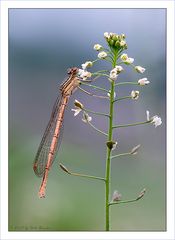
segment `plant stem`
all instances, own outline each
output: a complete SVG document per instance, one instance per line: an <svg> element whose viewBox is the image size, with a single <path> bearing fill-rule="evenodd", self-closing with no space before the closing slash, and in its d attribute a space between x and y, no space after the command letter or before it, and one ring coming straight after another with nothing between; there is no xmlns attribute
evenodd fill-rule
<svg viewBox="0 0 175 240"><path fill-rule="evenodd" d="M107 151L106 166L106 200L105 204L106 210L106 231L109 231L110 229L110 220L109 205L110 187L110 179L111 161L111 149L107 147ZM111 86L110 103L109 123L108 132L108 141L112 141L112 135L113 127L112 129L113 123L113 116L114 92L115 88L114 81L111 81Z"/></svg>
<svg viewBox="0 0 175 240"><path fill-rule="evenodd" d="M118 82L120 83L116 83L115 86L124 85L128 85L129 84L134 85L138 85L138 82Z"/></svg>
<svg viewBox="0 0 175 240"><path fill-rule="evenodd" d="M84 82L80 81L82 82L79 84L87 86L100 90L108 93L109 91L105 89L94 85L88 84Z"/></svg>
<svg viewBox="0 0 175 240"><path fill-rule="evenodd" d="M110 205L116 205L117 204L128 203L137 201L141 198L136 198L134 199L122 201L120 200L116 202L112 202L108 204Z"/></svg>
<svg viewBox="0 0 175 240"><path fill-rule="evenodd" d="M84 108L82 109L86 112L87 112L97 115L102 116L109 117L109 115L104 113L97 112Z"/></svg>
<svg viewBox="0 0 175 240"><path fill-rule="evenodd" d="M114 100L114 102L120 101L126 99L131 99L133 97L129 96L124 96L126 97L122 97Z"/></svg>
<svg viewBox="0 0 175 240"><path fill-rule="evenodd" d="M105 181L105 178L95 176L83 174L70 172L69 174L73 176L83 177L87 178L91 178L92 179Z"/></svg>
<svg viewBox="0 0 175 240"><path fill-rule="evenodd" d="M111 159L123 156L131 155L131 152L126 152L128 153L123 153L112 156L111 155Z"/></svg>
<svg viewBox="0 0 175 240"><path fill-rule="evenodd" d="M105 200L106 219L106 231L109 231L110 229L110 207L109 203L110 193L110 187L111 169L111 148L107 147L106 167L105 186L106 193ZM113 121L114 103L114 97L115 87L115 83L112 79L111 81L110 98L110 102L109 109L110 109L109 113L109 117L108 134L108 142L112 141L113 135ZM117 57L117 52L116 50L113 54L113 58L112 65L113 69L116 65ZM107 76L108 78L108 75Z"/></svg>
<svg viewBox="0 0 175 240"><path fill-rule="evenodd" d="M128 127L133 126L146 124L151 123L152 120L150 120L148 121L140 122L136 123L123 125L119 125L113 126L113 129L116 128Z"/></svg>
<svg viewBox="0 0 175 240"><path fill-rule="evenodd" d="M94 129L98 132L106 136L108 136L108 134L102 131L96 127L90 122L88 120L88 124Z"/></svg>
<svg viewBox="0 0 175 240"><path fill-rule="evenodd" d="M101 180L106 181L105 178L95 176L84 174L72 172L71 171L67 169L68 168L63 165L64 164L59 164L61 169L68 174L74 176L82 177L89 178L97 180Z"/></svg>
<svg viewBox="0 0 175 240"><path fill-rule="evenodd" d="M94 94L87 91L79 86L78 87L80 90L88 95L99 98L108 99L109 99L108 96L103 96Z"/></svg>

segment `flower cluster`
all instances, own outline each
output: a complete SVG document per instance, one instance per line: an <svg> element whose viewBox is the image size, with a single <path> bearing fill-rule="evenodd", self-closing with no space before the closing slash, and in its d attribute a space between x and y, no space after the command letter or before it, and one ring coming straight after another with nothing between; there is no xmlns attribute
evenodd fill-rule
<svg viewBox="0 0 175 240"><path fill-rule="evenodd" d="M104 35L105 38L109 46L115 49L116 50L122 50L127 49L127 45L125 40L125 36L124 34L118 35L119 34L105 32Z"/></svg>

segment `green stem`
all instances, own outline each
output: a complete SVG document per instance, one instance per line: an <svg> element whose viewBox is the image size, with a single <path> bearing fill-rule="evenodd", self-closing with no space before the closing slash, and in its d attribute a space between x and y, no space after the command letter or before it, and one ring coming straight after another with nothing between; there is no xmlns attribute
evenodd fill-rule
<svg viewBox="0 0 175 240"><path fill-rule="evenodd" d="M78 89L79 89L83 92L90 96L99 98L108 99L110 98L107 96L103 96L94 94L87 91L79 86L78 85Z"/></svg>
<svg viewBox="0 0 175 240"><path fill-rule="evenodd" d="M106 136L108 136L108 134L102 131L97 128L90 122L88 122L89 125L98 132Z"/></svg>
<svg viewBox="0 0 175 240"><path fill-rule="evenodd" d="M123 153L112 156L111 155L111 159L118 157L129 155L131 155L131 152L127 152L129 153Z"/></svg>
<svg viewBox="0 0 175 240"><path fill-rule="evenodd" d="M82 82L81 81L81 85L83 85L91 87L99 90L104 91L108 93L110 91L103 88L93 85ZM109 76L108 75L108 77L109 77Z"/></svg>
<svg viewBox="0 0 175 240"><path fill-rule="evenodd" d="M130 96L124 96L126 97L122 97L115 100L112 102L116 102L121 100L133 98Z"/></svg>
<svg viewBox="0 0 175 240"><path fill-rule="evenodd" d="M106 166L106 199L105 203L106 211L106 231L109 231L110 229L110 220L109 205L110 187L110 179L111 161L111 149L107 147L107 151ZM111 85L110 104L110 116L109 120L108 135L108 141L112 141L112 137L113 127L112 129L113 123L113 108L114 94L115 86L114 81L111 81Z"/></svg>
<svg viewBox="0 0 175 240"><path fill-rule="evenodd" d="M98 75L99 73L108 72L110 71L108 70L99 70L99 71L92 73L92 77L94 75Z"/></svg>
<svg viewBox="0 0 175 240"><path fill-rule="evenodd" d="M126 200L124 201L120 200L116 202L112 202L108 204L110 205L114 205L124 203L128 203L137 201L141 198L134 198L136 199Z"/></svg>
<svg viewBox="0 0 175 240"><path fill-rule="evenodd" d="M116 128L128 127L133 126L146 124L151 123L152 120L150 120L148 121L140 122L136 123L123 125L119 125L113 126L113 129Z"/></svg>
<svg viewBox="0 0 175 240"><path fill-rule="evenodd" d="M121 83L116 83L115 86L124 85L129 85L127 84L135 85L139 85L138 82L119 82Z"/></svg>
<svg viewBox="0 0 175 240"><path fill-rule="evenodd" d="M65 172L70 175L82 177L94 179L106 181L105 178L95 176L89 175L78 173L71 172L71 171L66 168L68 167L66 167L62 164L61 163L59 164L61 169Z"/></svg>
<svg viewBox="0 0 175 240"><path fill-rule="evenodd" d="M105 181L105 178L95 176L83 174L70 172L69 174L73 176L83 177L88 178L99 180L101 180Z"/></svg>
<svg viewBox="0 0 175 240"><path fill-rule="evenodd" d="M104 113L97 112L89 110L90 109L83 108L84 111L87 112L97 115L108 117L109 117L109 115Z"/></svg>

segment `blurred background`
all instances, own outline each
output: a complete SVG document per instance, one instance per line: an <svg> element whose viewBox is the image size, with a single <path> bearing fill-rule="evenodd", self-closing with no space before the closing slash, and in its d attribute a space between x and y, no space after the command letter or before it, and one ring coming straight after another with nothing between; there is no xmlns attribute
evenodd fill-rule
<svg viewBox="0 0 175 240"><path fill-rule="evenodd" d="M122 195L122 200L135 198L143 188L148 189L143 199L134 203L112 206L111 211L112 231L161 231L166 230L166 165L165 161L166 147L165 131L166 121L166 31L165 27L166 19L166 13L164 9L9 9L9 16L9 231L103 231L105 222L105 190L103 182L66 175L59 167L60 162L72 171L104 177L105 171L106 138L81 121L81 116L74 117L70 108L74 108L73 101L77 99L90 109L104 112L108 112L108 101L93 98L79 91L72 96L65 114L64 125L64 134L61 146L49 175L45 199L39 199L38 195L41 179L35 176L32 167L33 161L46 126L55 100L59 92L59 86L66 77L67 68L74 66L81 67L81 64L88 60L95 60L97 53L92 49L95 42L105 46L104 32L114 32L118 34L125 33L128 46L127 54L135 59L135 64L145 67L147 71L142 75L135 72L128 66L117 81L135 81L146 76L151 83L144 87L120 86L116 91L118 97L129 95L132 90L140 90L140 97L138 101L125 100L116 104L115 120L117 124L125 124L146 120L146 110L150 110L150 116L159 115L162 119L162 125L156 128L152 125L146 125L119 129L115 131L114 138L119 142L114 154L126 152L138 144L142 145L136 156L118 158L112 160L112 178L111 195L114 190L118 190ZM103 130L107 131L107 121L102 117L92 116L94 125ZM104 78L96 80L96 85L109 88L109 82ZM103 69L110 66L102 61L93 67L92 71ZM97 94L101 93L93 91Z"/></svg>

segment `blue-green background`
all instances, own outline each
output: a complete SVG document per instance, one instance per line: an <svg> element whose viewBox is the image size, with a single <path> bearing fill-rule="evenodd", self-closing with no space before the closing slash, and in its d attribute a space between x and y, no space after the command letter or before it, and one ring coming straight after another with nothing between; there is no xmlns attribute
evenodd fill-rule
<svg viewBox="0 0 175 240"><path fill-rule="evenodd" d="M133 90L140 90L140 97L138 101L125 100L116 106L115 118L118 125L146 120L146 110L150 111L151 116L156 114L161 116L163 124L155 129L152 125L124 128L115 131L114 138L119 142L115 154L127 151L138 144L142 144L137 156L125 157L112 160L112 192L116 189L121 193L123 199L135 198L144 187L148 190L143 200L133 203L111 207L111 216L112 230L123 231L131 230L136 231L161 231L166 229L166 167L165 158L166 142L165 136L166 116L165 112L166 102L166 13L164 9L9 9L9 16L9 230L16 231L46 230L51 231L77 231L104 230L105 214L104 206L105 196L105 190L103 182L79 178L67 175L59 168L58 162L62 163L73 171L100 176L105 176L105 138L97 133L81 121L81 116L73 117L72 111L74 98L79 100L89 109L107 112L108 101L93 98L78 91L73 95L65 114L64 127L64 135L61 147L49 176L46 199L39 199L37 195L41 180L34 175L32 165L36 152L50 115L53 104L59 91L59 85L66 76L66 68L73 66L81 67L83 61L96 59L96 52L92 49L95 43L105 44L103 32L126 33L128 47L127 54L135 59L135 64L145 67L146 71L143 75L136 73L129 67L125 67L126 70L117 81L135 81L143 77L147 77L151 84L141 88L137 86ZM101 129L107 130L107 123L105 119L93 116L93 123ZM122 86L116 90L118 96L128 95L133 88ZM109 88L109 82L103 78L98 80L95 84ZM107 65L98 63L92 70L103 69Z"/></svg>

